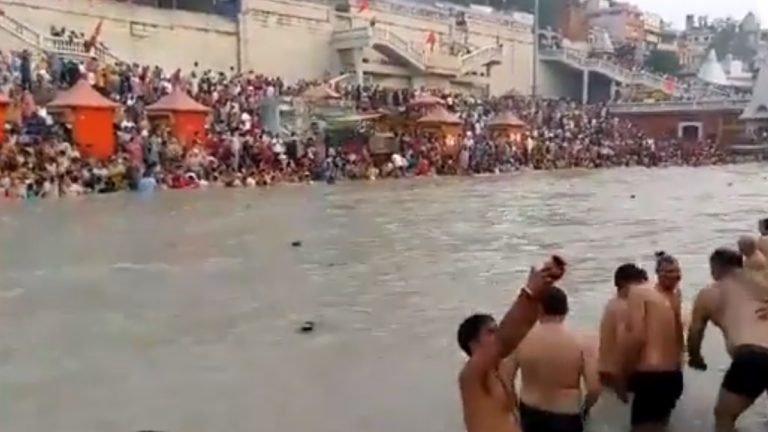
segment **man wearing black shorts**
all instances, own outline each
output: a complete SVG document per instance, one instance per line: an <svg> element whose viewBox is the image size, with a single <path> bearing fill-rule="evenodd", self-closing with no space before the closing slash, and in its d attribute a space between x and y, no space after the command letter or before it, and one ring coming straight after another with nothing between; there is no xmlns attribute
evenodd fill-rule
<svg viewBox="0 0 768 432"><path fill-rule="evenodd" d="M732 362L724 378L715 409L715 431L720 432L734 432L737 418L768 388L768 325L765 300L768 289L751 277L756 270L742 270L742 255L736 251L722 248L715 251L709 259L714 283L700 291L694 302L688 339L689 367L705 371L707 367L700 351L706 325L710 321L722 330L726 345L732 358Z"/></svg>
<svg viewBox="0 0 768 432"><path fill-rule="evenodd" d="M683 391L682 358L683 341L682 326L680 315L680 291L678 285L681 278L679 266L676 259L666 253L657 253L656 271L658 276L656 286L649 284L632 286L628 295L628 319L626 325L626 341L623 353L623 379L617 380L616 392L620 399L625 400L627 388L634 394L631 410L631 423L633 431L665 431L671 415Z"/></svg>

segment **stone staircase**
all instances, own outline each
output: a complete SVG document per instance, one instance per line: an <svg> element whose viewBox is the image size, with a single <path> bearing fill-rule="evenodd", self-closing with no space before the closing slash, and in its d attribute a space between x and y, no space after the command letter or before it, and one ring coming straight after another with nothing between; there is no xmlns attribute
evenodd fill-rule
<svg viewBox="0 0 768 432"><path fill-rule="evenodd" d="M621 83L632 85L640 85L661 91L678 97L684 91L676 86L670 86L668 82L664 77L644 71L634 71L623 67L613 62L605 60L588 58L585 53L571 49L547 49L540 51L539 56L542 61L556 61L580 70L587 70L601 74Z"/></svg>
<svg viewBox="0 0 768 432"><path fill-rule="evenodd" d="M94 55L101 61L107 63L115 63L124 61L107 48L99 46L95 47L90 53L86 51L83 41L71 41L67 39L56 37L46 34L40 32L29 25L9 16L6 12L0 10L0 32L7 33L8 36L17 38L25 43L31 48L44 52L67 58L81 60Z"/></svg>
<svg viewBox="0 0 768 432"><path fill-rule="evenodd" d="M358 49L371 47L378 52L391 59L422 72L427 70L425 55L423 49L402 37L386 29L367 26L348 29L334 31L331 42L333 47L337 50Z"/></svg>
<svg viewBox="0 0 768 432"><path fill-rule="evenodd" d="M501 63L503 52L503 47L497 44L479 48L463 56L455 56L442 53L431 53L425 44L413 42L386 28L367 26L334 31L331 42L335 49L339 50L371 47L381 54L421 73L429 72L447 76L461 76L473 72L484 71L484 67L488 65L497 65Z"/></svg>
<svg viewBox="0 0 768 432"><path fill-rule="evenodd" d="M467 54L460 57L461 71L462 75L471 72L480 70L486 66L493 66L501 64L503 53L503 46L501 45L495 44L474 50Z"/></svg>

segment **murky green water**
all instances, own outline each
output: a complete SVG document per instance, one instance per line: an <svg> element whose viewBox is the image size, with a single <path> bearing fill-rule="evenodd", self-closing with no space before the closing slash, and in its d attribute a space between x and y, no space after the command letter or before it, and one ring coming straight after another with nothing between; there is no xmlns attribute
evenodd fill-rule
<svg viewBox="0 0 768 432"><path fill-rule="evenodd" d="M132 195L32 203L0 203L0 412L4 432L163 430L177 432L297 431L328 432L442 432L462 429L455 375L463 360L453 340L457 323L473 311L503 312L523 280L525 269L549 251L561 251L573 265L563 285L571 294L574 326L594 331L604 302L613 293L612 271L622 261L637 260L649 267L653 251L662 248L678 256L684 268L683 289L688 300L708 281L707 253L755 227L757 219L768 214L768 173L765 166L749 165L713 168L560 172L466 179L451 178L253 190L164 193L148 200ZM686 391L675 416L675 431L708 431L714 397L727 362L719 335L711 331L705 347L712 373L687 373ZM620 430L627 413L604 405L595 412L596 430ZM746 425L750 430L765 430L766 401L760 400ZM296 334L295 328L307 318L319 323L313 335ZM302 240L303 248L290 247L293 240Z"/></svg>

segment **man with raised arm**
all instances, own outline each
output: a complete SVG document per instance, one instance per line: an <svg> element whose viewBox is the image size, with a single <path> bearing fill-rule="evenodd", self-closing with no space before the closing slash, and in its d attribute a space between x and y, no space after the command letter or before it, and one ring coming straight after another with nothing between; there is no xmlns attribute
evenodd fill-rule
<svg viewBox="0 0 768 432"><path fill-rule="evenodd" d="M514 351L539 318L540 301L563 275L565 271L565 262L558 256L554 256L539 269L531 268L527 282L498 326L490 315L476 314L465 319L459 327L457 338L460 347L469 357L459 375L459 383L463 409L464 422L467 432L520 432L519 425L512 415L512 392L499 370L501 362Z"/></svg>

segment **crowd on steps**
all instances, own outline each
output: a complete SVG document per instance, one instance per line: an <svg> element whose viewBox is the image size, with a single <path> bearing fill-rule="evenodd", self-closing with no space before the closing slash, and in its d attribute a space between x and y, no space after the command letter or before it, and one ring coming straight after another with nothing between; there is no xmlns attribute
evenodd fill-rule
<svg viewBox="0 0 768 432"><path fill-rule="evenodd" d="M419 89L403 90L344 84L344 80L287 83L278 77L268 77L253 71L245 72L200 70L196 63L189 71L167 71L149 65L107 65L94 61L77 62L23 52L1 52L0 57L0 93L10 97L14 111L5 127L5 141L0 144L0 195L7 198L35 198L73 196L131 189L138 190L268 186L277 183L322 181L332 183L337 180L511 172L522 169L601 168L631 166L707 165L725 162L724 156L713 142L682 143L672 139L664 141L651 139L601 105L583 106L567 100L538 100L512 95L493 99ZM83 78L97 91L120 105L116 120L117 150L111 158L97 160L81 156L70 127L44 108L57 92L70 87ZM335 104L365 115L344 137L334 139L319 121L304 131L269 131L263 123L261 106L265 100L301 98L311 89L321 89ZM180 88L211 110L205 133L196 136L192 142L181 143L167 126L150 123L145 108L175 88ZM384 155L372 152L368 144L375 129L376 116L416 117L434 109L451 118L458 130L454 137L410 128L393 129L387 139L394 143L391 152ZM525 127L519 134L501 136L488 133L489 122L500 113L513 113ZM433 102L429 107L416 102L427 99Z"/></svg>

